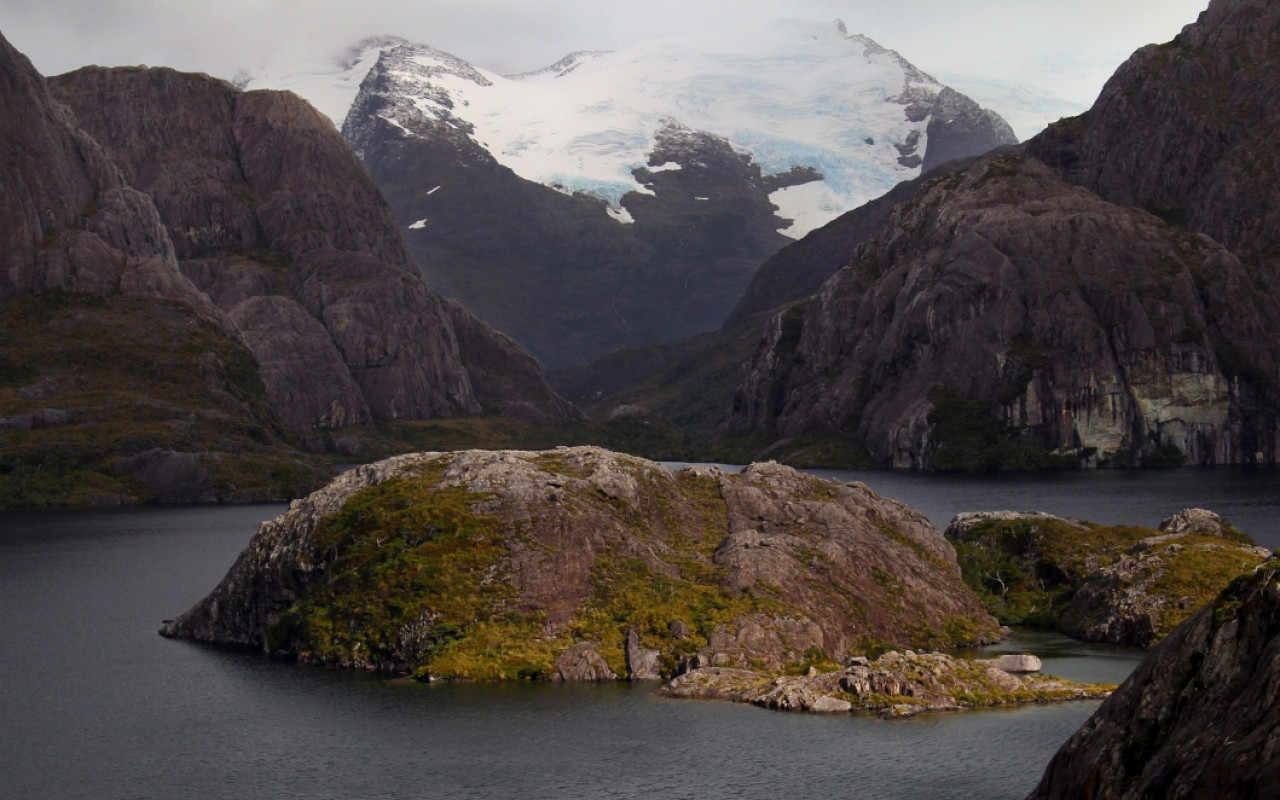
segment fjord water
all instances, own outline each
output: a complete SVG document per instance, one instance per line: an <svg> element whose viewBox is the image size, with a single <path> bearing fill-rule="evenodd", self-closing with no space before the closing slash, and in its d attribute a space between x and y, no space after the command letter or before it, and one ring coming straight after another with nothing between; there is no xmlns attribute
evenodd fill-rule
<svg viewBox="0 0 1280 800"><path fill-rule="evenodd" d="M282 512L283 506L0 513L0 797L221 798L266 797L347 798L607 798L672 797L1023 798L1055 750L1090 715L1097 703L1040 706L1017 710L935 715L903 721L777 713L720 703L655 698L652 686L420 685L279 663L259 655L163 639L155 634L161 620L187 609L219 581L261 521ZM1131 478L1117 473L1075 474L1039 479L958 479L877 473L850 475L923 508L935 519L962 509L1040 508L1106 521L1152 524L1183 505L1206 505L1227 515L1269 547L1276 546L1280 507L1275 474L1222 470L1179 470ZM1141 656L1133 651L1085 646L1047 634L1028 634L997 649L1040 652L1049 671L1082 680L1120 681Z"/></svg>

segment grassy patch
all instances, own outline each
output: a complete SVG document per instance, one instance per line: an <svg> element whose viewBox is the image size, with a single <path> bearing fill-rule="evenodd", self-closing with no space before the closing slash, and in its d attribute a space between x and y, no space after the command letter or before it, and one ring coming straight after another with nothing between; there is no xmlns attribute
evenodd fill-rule
<svg viewBox="0 0 1280 800"><path fill-rule="evenodd" d="M208 463L219 475L219 493L225 499L263 499L289 497L316 488L327 476L322 464L295 451L292 438L272 412L254 360L245 347L181 304L125 297L51 292L5 302L0 309L0 417L15 421L0 430L0 506L31 506L102 502L144 503L153 498L144 485L120 471L120 459L154 449L188 453L217 452L220 460Z"/></svg>

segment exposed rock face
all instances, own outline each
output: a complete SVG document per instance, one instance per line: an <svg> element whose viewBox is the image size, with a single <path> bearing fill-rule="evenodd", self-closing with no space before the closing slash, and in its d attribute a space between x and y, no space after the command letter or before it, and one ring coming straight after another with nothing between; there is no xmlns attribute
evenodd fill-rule
<svg viewBox="0 0 1280 800"><path fill-rule="evenodd" d="M995 112L981 107L970 98L945 86L935 100L926 134L928 144L922 166L922 173L926 174L944 163L985 153L997 147L1017 143L1017 139L1008 123Z"/></svg>
<svg viewBox="0 0 1280 800"><path fill-rule="evenodd" d="M0 300L54 290L121 294L179 301L225 326L225 320L177 269L173 247L150 198L127 185L104 149L80 128L71 113L51 97L45 81L25 58L0 36L0 139L5 145L0 155L0 184L6 188L0 199Z"/></svg>
<svg viewBox="0 0 1280 800"><path fill-rule="evenodd" d="M910 202L897 206L877 238L856 249L847 265L809 301L776 315L766 330L752 373L738 390L730 429L787 435L855 429L875 458L894 467L926 468L943 445L933 435L947 420L929 416L939 406L939 390L951 391L953 409L970 402L999 417L1014 443L1124 463L1156 458L1162 445L1195 464L1274 462L1280 452L1274 409L1265 402L1264 387L1277 368L1275 340L1268 337L1273 302L1231 253L1205 237L1168 227L1147 212L1115 206L1057 179L1046 167L1021 155L1003 155L927 182Z"/></svg>
<svg viewBox="0 0 1280 800"><path fill-rule="evenodd" d="M840 658L876 642L949 645L994 638L998 627L961 583L951 548L919 512L875 495L861 485L825 482L774 464L753 465L738 476L699 467L675 473L657 464L590 447L536 453L511 451L408 455L351 470L262 528L219 587L197 606L164 628L165 635L251 646L317 663L413 672L422 677L514 678L518 677L607 678L590 653L597 654L612 673L639 679L675 672L676 664L780 667L817 652Z"/></svg>
<svg viewBox="0 0 1280 800"><path fill-rule="evenodd" d="M244 339L264 366L263 379L274 406L295 429L371 424L373 418L421 418L477 414L483 405L528 404L549 420L563 419L572 412L542 384L536 364L428 289L406 249L387 206L362 165L325 118L290 92L241 92L221 80L166 69L88 68L55 79L56 95L74 109L79 122L106 146L132 185L154 197L186 272L239 324ZM497 372L525 392L509 395L502 379L485 380L486 395L472 386L471 371ZM473 353L461 349L454 322L466 326Z"/></svg>
<svg viewBox="0 0 1280 800"><path fill-rule="evenodd" d="M183 502L268 500L317 485L323 473L280 440L284 432L263 395L256 364L238 339L235 325L179 270L174 245L150 196L127 184L108 152L79 126L71 111L53 99L44 80L25 59L0 37L0 306L0 417L8 430L0 446L0 504Z"/></svg>
<svg viewBox="0 0 1280 800"><path fill-rule="evenodd" d="M1280 209L1274 201L1275 177L1280 174L1280 133L1280 8L1266 0L1213 0L1197 21L1169 43L1140 48L1109 80L1092 109L1082 116L1055 124L1030 143L1029 153L1056 168L1068 181L1086 186L1112 202L1149 207L1219 241L1249 263L1265 263L1273 280L1280 269Z"/></svg>
<svg viewBox="0 0 1280 800"><path fill-rule="evenodd" d="M1046 800L1053 798L1260 798L1280 795L1280 705L1276 697L1280 658L1280 564L1272 560L1235 583L1166 638L1053 758L1031 799Z"/></svg>
<svg viewBox="0 0 1280 800"><path fill-rule="evenodd" d="M923 176L901 183L885 194L845 214L784 248L761 265L721 329L726 330L754 315L809 296L818 290L825 281L849 263L850 254L860 245L878 234L895 206L911 198L929 176Z"/></svg>
<svg viewBox="0 0 1280 800"><path fill-rule="evenodd" d="M1110 527L1037 513L987 512L958 515L947 528L946 536L955 545L965 580L1003 624L1046 626L1085 641L1147 647L1158 641L1231 582L1269 557L1269 551L1253 546L1248 537L1210 511L1189 508L1163 521L1159 531L1131 526Z"/></svg>
<svg viewBox="0 0 1280 800"><path fill-rule="evenodd" d="M900 718L930 711L942 711L1020 703L1097 698L1107 695L1108 687L1078 684L1051 677L1026 677L1013 674L997 664L959 659L940 653L888 652L873 660L857 656L844 671L772 678L746 670L706 667L677 677L661 691L671 697L730 700L777 710L826 713L861 712Z"/></svg>

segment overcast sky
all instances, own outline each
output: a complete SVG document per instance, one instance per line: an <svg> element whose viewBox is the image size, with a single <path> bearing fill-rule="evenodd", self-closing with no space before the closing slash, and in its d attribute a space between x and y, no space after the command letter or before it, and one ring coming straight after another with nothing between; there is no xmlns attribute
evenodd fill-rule
<svg viewBox="0 0 1280 800"><path fill-rule="evenodd" d="M1170 39L1207 5L1207 0L792 0L650 0L624 3L605 0L0 0L0 32L47 76L88 64L170 66L229 78L242 69L252 72L270 58L314 58L336 52L366 35L393 34L447 50L479 66L507 74L543 67L572 50L616 49L645 38L664 37L690 26L714 30L735 20L798 17L828 21L841 17L851 33L864 33L940 79L961 74L1023 83L1088 106L1112 71L1138 46Z"/></svg>

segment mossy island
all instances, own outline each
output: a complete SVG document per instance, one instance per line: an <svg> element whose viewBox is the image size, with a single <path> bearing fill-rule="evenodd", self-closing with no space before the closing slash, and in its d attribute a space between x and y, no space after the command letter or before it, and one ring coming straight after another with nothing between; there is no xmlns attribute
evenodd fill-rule
<svg viewBox="0 0 1280 800"><path fill-rule="evenodd" d="M983 512L958 515L946 529L946 538L954 544L966 583L1003 625L1050 628L1082 641L1146 647L1156 644L1240 576L1250 574L1271 556L1270 551L1254 545L1252 538L1209 510L1187 508L1163 520L1157 529L1122 525L1108 526L1035 512Z"/></svg>

